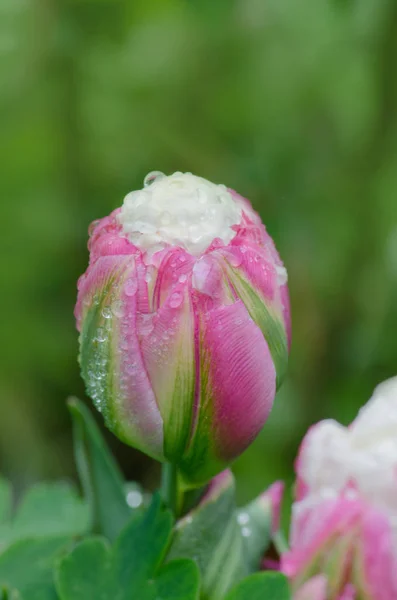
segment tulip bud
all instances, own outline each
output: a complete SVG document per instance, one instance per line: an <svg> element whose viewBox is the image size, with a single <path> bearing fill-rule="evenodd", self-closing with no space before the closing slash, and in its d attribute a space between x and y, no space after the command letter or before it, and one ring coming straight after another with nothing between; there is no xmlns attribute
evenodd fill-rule
<svg viewBox="0 0 397 600"><path fill-rule="evenodd" d="M390 600L397 597L397 484L397 377L378 386L372 398L349 427L344 427L333 421L324 421L313 427L304 439L297 463L298 484L296 488L297 499L293 506L291 550L282 557L282 571L290 577L296 592L294 598L304 598L311 577L322 574L326 579L326 594L323 599L350 600Z"/></svg>
<svg viewBox="0 0 397 600"><path fill-rule="evenodd" d="M286 369L290 331L290 323L286 271L265 228L249 203L233 191L190 174L176 173L169 177L157 172L146 177L144 189L127 194L122 207L91 225L89 242L90 260L86 273L81 277L75 314L80 335L80 364L88 393L104 416L106 424L120 439L159 460L176 463L187 481L202 483L223 469L253 441L265 422Z"/></svg>

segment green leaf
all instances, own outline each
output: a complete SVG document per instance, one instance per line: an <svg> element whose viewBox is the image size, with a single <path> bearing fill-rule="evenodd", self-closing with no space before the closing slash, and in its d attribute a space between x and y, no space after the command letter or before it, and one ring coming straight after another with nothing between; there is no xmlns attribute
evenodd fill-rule
<svg viewBox="0 0 397 600"><path fill-rule="evenodd" d="M291 595L287 578L280 573L270 572L264 572L251 575L236 585L227 595L225 600L291 600Z"/></svg>
<svg viewBox="0 0 397 600"><path fill-rule="evenodd" d="M74 550L61 561L59 569L56 575L56 588L61 599L85 600L92 597L96 600L107 600L114 597L114 584L111 552L107 540L100 538L90 538L78 544Z"/></svg>
<svg viewBox="0 0 397 600"><path fill-rule="evenodd" d="M5 546L6 540L9 537L10 521L12 505L12 491L10 483L6 480L0 477L0 550Z"/></svg>
<svg viewBox="0 0 397 600"><path fill-rule="evenodd" d="M111 541L113 541L130 518L132 511L126 502L125 483L123 477L98 428L90 412L84 404L73 397L69 402L69 409L72 415L74 427L74 439L75 457L80 478L86 498L91 508L92 524L94 531L101 533Z"/></svg>
<svg viewBox="0 0 397 600"><path fill-rule="evenodd" d="M88 531L90 522L88 505L80 498L72 486L64 482L48 484L43 483L33 486L24 496L18 507L14 518L0 526L0 549L8 546L18 540L30 538L39 538L81 535ZM6 504L10 503L11 496L10 489L3 488L3 493L0 486L0 496L7 497Z"/></svg>
<svg viewBox="0 0 397 600"><path fill-rule="evenodd" d="M199 576L197 566L191 561L186 559L171 562L164 567L160 567L169 545L172 529L172 518L170 513L162 509L160 499L157 495L144 513L136 513L112 546L102 538L93 538L83 541L66 557L62 559L56 574L56 587L61 600L86 600L90 598L97 600L131 600L139 593L139 600L154 600L158 598L165 600L198 600Z"/></svg>
<svg viewBox="0 0 397 600"><path fill-rule="evenodd" d="M65 536L74 536L81 535L88 531L89 525L89 511L86 502L79 497L76 492L69 484L60 482L53 484L38 484L32 487L25 495L19 506L12 525L11 532L13 539L20 539L30 537Z"/></svg>
<svg viewBox="0 0 397 600"><path fill-rule="evenodd" d="M196 563L190 560L182 559L176 559L164 566L159 573L156 580L157 584L157 591L158 595L161 600L198 600L199 596L199 571Z"/></svg>
<svg viewBox="0 0 397 600"><path fill-rule="evenodd" d="M10 519L11 514L12 502L12 492L10 483L6 480L0 477L0 525L6 522Z"/></svg>
<svg viewBox="0 0 397 600"><path fill-rule="evenodd" d="M31 539L19 541L12 545L0 555L0 586L7 590L6 598L16 598L16 592L10 592L13 588L17 589L24 600L58 600L53 582L53 571L55 563L60 555L64 552L69 541L66 537L58 538Z"/></svg>
<svg viewBox="0 0 397 600"><path fill-rule="evenodd" d="M231 586L248 573L244 560L244 552L241 531L236 519L235 510L235 493L234 480L230 471L225 471L213 479L201 503L185 517L178 522L175 531L172 545L168 556L170 559L186 557L194 559L198 565L202 576L203 598L210 600L221 598Z"/></svg>
<svg viewBox="0 0 397 600"><path fill-rule="evenodd" d="M266 500L263 496L260 496L244 508L237 511L237 521L241 528L244 550L244 559L247 565L247 569L249 573L253 573L259 570L262 561L265 553L270 544L272 535L272 507L271 502Z"/></svg>

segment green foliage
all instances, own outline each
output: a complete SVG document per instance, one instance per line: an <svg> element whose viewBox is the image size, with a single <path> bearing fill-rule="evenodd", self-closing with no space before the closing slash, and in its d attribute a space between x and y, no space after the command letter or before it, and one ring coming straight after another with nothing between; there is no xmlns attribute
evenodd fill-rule
<svg viewBox="0 0 397 600"><path fill-rule="evenodd" d="M127 505L125 483L123 477L100 432L90 412L81 402L74 398L69 403L69 408L72 415L74 426L74 440L75 456L81 482L87 500L90 506L93 529L101 533L110 540L113 541L131 516L131 508Z"/></svg>
<svg viewBox="0 0 397 600"><path fill-rule="evenodd" d="M197 600L199 592L199 575L197 567L194 562L186 559L172 562L160 569L160 566L170 540L172 528L172 519L170 513L161 509L159 496L156 496L148 510L144 514L135 516L122 532L111 549L104 539L92 538L82 542L66 557L61 561L56 580L60 600L85 600L90 597L99 600L129 600L138 594L141 600L155 600L160 597L164 600Z"/></svg>
<svg viewBox="0 0 397 600"><path fill-rule="evenodd" d="M272 540L272 519L273 521L272 507L270 501L267 503L260 498L255 500L245 507L237 511L237 521L240 525L243 544L243 552L244 560L247 565L248 572L252 573L259 570L263 558Z"/></svg>
<svg viewBox="0 0 397 600"><path fill-rule="evenodd" d="M291 600L291 596L287 580L285 576L279 573L272 573L257 573L248 577L234 587L227 595L225 600Z"/></svg>
<svg viewBox="0 0 397 600"><path fill-rule="evenodd" d="M54 537L50 538L24 539L13 544L0 554L0 586L7 590L8 594L22 600L57 600L53 579L53 571L57 560L63 552L65 552L70 541L66 538Z"/></svg>
<svg viewBox="0 0 397 600"><path fill-rule="evenodd" d="M20 502L15 514L12 519L9 508L11 497L11 492L9 484L0 478L0 496L4 496L0 501L0 509L3 513L3 519L0 525L0 550L17 541L29 538L35 539L66 536L79 536L87 532L89 528L89 512L87 504L79 498L75 490L69 485L65 483L43 484L37 484L28 491Z"/></svg>
<svg viewBox="0 0 397 600"><path fill-rule="evenodd" d="M168 557L191 557L198 563L202 577L202 598L206 600L218 600L223 598L228 589L246 575L257 571L270 543L272 514L270 506L258 500L246 507L237 511L235 501L235 486L232 474L224 472L215 479L199 504L178 522Z"/></svg>
<svg viewBox="0 0 397 600"><path fill-rule="evenodd" d="M178 523L168 558L183 557L188 556L196 561L200 569L203 580L203 598L214 600L222 598L227 589L235 582L245 575L245 567L242 554L242 537L235 516L235 491L233 478L231 476L219 484L214 483L214 488L208 493L200 504Z"/></svg>
<svg viewBox="0 0 397 600"><path fill-rule="evenodd" d="M248 574L257 570L270 540L271 507L261 499L238 511L236 507L234 478L230 471L225 471L213 480L195 507L175 525L171 512L163 507L160 495L154 495L148 508L131 509L126 502L126 493L139 493L135 484L126 485L110 452L89 411L74 398L69 404L74 424L75 453L86 499L81 499L70 485L65 483L36 485L26 492L12 516L12 488L4 479L0 479L0 600L129 600L139 594L140 600L223 600L229 591L227 599L252 598L261 591L267 600L284 600L283 580L260 577L242 579ZM92 535L94 531L104 535Z"/></svg>
<svg viewBox="0 0 397 600"><path fill-rule="evenodd" d="M11 515L11 486L4 480L0 479L0 589L5 588L6 600L57 600L53 581L53 571L56 561L62 553L66 551L75 537L88 533L90 520L88 506L67 483L47 484L36 484L24 496L18 506L14 516Z"/></svg>

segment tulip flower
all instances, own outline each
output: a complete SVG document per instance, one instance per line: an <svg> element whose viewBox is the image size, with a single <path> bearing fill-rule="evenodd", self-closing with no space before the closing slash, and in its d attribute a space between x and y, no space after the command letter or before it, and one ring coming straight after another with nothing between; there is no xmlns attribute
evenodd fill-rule
<svg viewBox="0 0 397 600"><path fill-rule="evenodd" d="M159 460L176 464L187 482L203 483L222 470L253 441L268 417L277 389L285 374L290 336L290 322L286 272L272 241L250 203L232 190L187 173L175 173L168 177L156 171L146 177L143 189L127 195L121 208L91 225L89 245L90 257L88 269L79 281L75 314L80 335L80 363L87 390L109 427L120 439Z"/></svg>
<svg viewBox="0 0 397 600"><path fill-rule="evenodd" d="M334 421L323 421L311 428L305 438L296 465L298 479L296 489L297 499L293 506L291 550L282 556L282 571L291 578L296 599L321 600L393 600L397 595L397 377L379 385L371 399L347 429Z"/></svg>

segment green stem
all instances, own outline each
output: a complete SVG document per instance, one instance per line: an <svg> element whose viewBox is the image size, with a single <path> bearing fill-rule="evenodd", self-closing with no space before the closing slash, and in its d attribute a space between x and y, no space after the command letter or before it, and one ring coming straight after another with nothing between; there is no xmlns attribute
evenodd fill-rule
<svg viewBox="0 0 397 600"><path fill-rule="evenodd" d="M174 464L170 463L165 463L162 465L161 488L161 494L165 503L172 512L176 515L178 506L178 485L177 468Z"/></svg>

